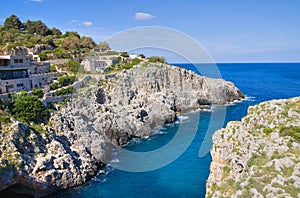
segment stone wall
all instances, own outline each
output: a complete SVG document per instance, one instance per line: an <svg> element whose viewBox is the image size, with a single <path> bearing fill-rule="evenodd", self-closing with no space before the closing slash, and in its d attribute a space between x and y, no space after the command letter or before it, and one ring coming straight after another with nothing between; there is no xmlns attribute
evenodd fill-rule
<svg viewBox="0 0 300 198"><path fill-rule="evenodd" d="M37 74L48 73L50 70L50 63L48 62L39 62L41 63L37 63L31 64L28 68L29 75L30 74Z"/></svg>
<svg viewBox="0 0 300 198"><path fill-rule="evenodd" d="M22 79L5 80L0 80L0 93L14 92L24 90L28 91L31 90L31 87L29 78L20 78Z"/></svg>
<svg viewBox="0 0 300 198"><path fill-rule="evenodd" d="M53 91L50 91L44 95L44 99L42 101L43 104L46 105L49 103L53 103L62 102L66 99L64 98L71 98L75 95L73 94L69 94L61 96L56 96L55 94L56 90L51 90ZM91 79L91 76L85 76L82 80L75 82L72 85L74 92L77 89L82 88L85 84L86 83Z"/></svg>
<svg viewBox="0 0 300 198"><path fill-rule="evenodd" d="M53 72L55 73L51 73L39 74L31 75L30 78L32 86L32 88L39 88L46 85L50 85L52 83L53 79L59 77L61 74L57 72Z"/></svg>

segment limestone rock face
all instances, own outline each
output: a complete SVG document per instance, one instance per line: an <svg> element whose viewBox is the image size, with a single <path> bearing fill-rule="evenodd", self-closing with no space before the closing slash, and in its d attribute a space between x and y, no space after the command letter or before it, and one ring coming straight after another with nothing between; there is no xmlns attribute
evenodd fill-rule
<svg viewBox="0 0 300 198"><path fill-rule="evenodd" d="M300 97L290 99L267 101L249 108L247 116L244 117L241 122L234 121L227 124L226 128L216 131L213 137L214 145L211 154L213 160L211 164L209 177L206 184L207 190L207 197L300 197L300 144L299 140L300 126Z"/></svg>
<svg viewBox="0 0 300 198"><path fill-rule="evenodd" d="M100 87L91 88L87 90L65 108L65 112L55 119L58 128L63 128L63 131L69 130L86 131L84 130L95 131L105 137L108 142L118 146L125 145L130 137L136 137L151 136L153 128L175 121L176 117L176 113L183 113L201 108L205 105L214 104L222 104L242 99L245 96L235 87L233 83L225 81L221 79L213 79L204 77L187 70L165 64L149 64L136 66L135 68L118 73L112 78L100 83ZM60 120L75 121L71 124L66 122L60 122Z"/></svg>
<svg viewBox="0 0 300 198"><path fill-rule="evenodd" d="M136 66L135 68L118 73L98 82L91 80L89 85L82 89L78 93L74 94L74 98L63 106L56 105L58 110L50 119L48 126L42 126L43 130L38 132L19 122L13 121L11 125L1 131L1 140L2 150L0 154L2 160L1 164L1 171L0 186L1 190L11 187L11 190L41 196L48 194L57 190L82 185L95 175L100 168L104 166L104 162L110 162L112 151L112 145L119 146L126 145L131 138L149 136L153 134L153 129L164 124L174 122L177 114L199 109L208 104L222 104L243 98L243 94L231 83L220 79L212 79L196 75L192 72L165 64L149 64Z"/></svg>
<svg viewBox="0 0 300 198"><path fill-rule="evenodd" d="M99 168L103 166L99 154L104 153L101 146L104 144L104 140L97 134L92 134L87 138L69 133L64 135L58 135L46 127L44 135L19 122L15 121L12 125L3 130L8 132L1 134L1 171L0 186L2 190L10 187L12 192L31 194L35 196L44 196L57 190L80 185L86 183L91 177L95 175ZM93 156L94 151L92 145L97 145L96 152ZM82 144L84 139L85 144ZM89 144L89 147L84 145ZM87 149L92 148L92 150Z"/></svg>
<svg viewBox="0 0 300 198"><path fill-rule="evenodd" d="M24 56L28 54L28 52L30 52L34 54L39 54L44 50L53 50L54 48L54 47L50 45L39 44L31 47L27 47L21 46L10 49L0 49L0 54L3 55L19 55Z"/></svg>

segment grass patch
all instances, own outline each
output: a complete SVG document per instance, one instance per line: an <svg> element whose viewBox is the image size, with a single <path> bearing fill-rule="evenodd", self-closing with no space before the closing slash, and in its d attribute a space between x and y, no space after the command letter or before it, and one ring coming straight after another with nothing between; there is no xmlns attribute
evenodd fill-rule
<svg viewBox="0 0 300 198"><path fill-rule="evenodd" d="M290 136L294 138L295 140L295 141L299 143L300 141L300 127L298 126L293 126L285 127L287 126L282 126L280 130L280 136Z"/></svg>
<svg viewBox="0 0 300 198"><path fill-rule="evenodd" d="M0 123L8 124L10 121L11 116L6 116L0 115Z"/></svg>
<svg viewBox="0 0 300 198"><path fill-rule="evenodd" d="M40 134L46 134L47 132L44 127L45 126L39 125L35 125L37 124L31 126L31 128L32 128Z"/></svg>
<svg viewBox="0 0 300 198"><path fill-rule="evenodd" d="M272 129L268 127L267 127L263 129L263 132L268 135L273 132L273 129Z"/></svg>
<svg viewBox="0 0 300 198"><path fill-rule="evenodd" d="M229 175L230 171L230 168L227 166L226 165L223 169L223 173L222 177L225 178Z"/></svg>
<svg viewBox="0 0 300 198"><path fill-rule="evenodd" d="M219 193L225 194L223 193L228 193L229 197L230 196L240 188L240 182L236 182L232 179L231 179L224 181L221 186L220 186L218 190L221 192Z"/></svg>
<svg viewBox="0 0 300 198"><path fill-rule="evenodd" d="M253 166L257 166L260 167L264 165L269 161L269 157L267 156L266 152L262 152L262 154L260 155L256 153L252 153L252 157L247 161L247 166L249 167Z"/></svg>
<svg viewBox="0 0 300 198"><path fill-rule="evenodd" d="M289 186L284 186L277 183L273 183L275 184L272 184L273 187L282 189L287 193L291 195L293 197L298 197L298 193L300 192L300 188L297 188Z"/></svg>
<svg viewBox="0 0 300 198"><path fill-rule="evenodd" d="M296 181L295 179L291 178L284 182L285 185L289 186L293 185Z"/></svg>
<svg viewBox="0 0 300 198"><path fill-rule="evenodd" d="M279 153L276 149L276 152L275 150L272 156L271 155L271 160L276 159L284 158L286 155L284 154L279 154Z"/></svg>
<svg viewBox="0 0 300 198"><path fill-rule="evenodd" d="M290 177L293 173L294 169L294 166L286 167L285 166L281 168L281 171L284 177L286 178Z"/></svg>
<svg viewBox="0 0 300 198"><path fill-rule="evenodd" d="M246 187L245 188L246 191L248 191L248 193L251 193L251 189L253 188L257 190L259 193L263 195L263 197L266 197L267 192L263 190L263 189L265 185L262 185L261 181L260 183L256 178L252 178L252 177L248 179L248 183Z"/></svg>

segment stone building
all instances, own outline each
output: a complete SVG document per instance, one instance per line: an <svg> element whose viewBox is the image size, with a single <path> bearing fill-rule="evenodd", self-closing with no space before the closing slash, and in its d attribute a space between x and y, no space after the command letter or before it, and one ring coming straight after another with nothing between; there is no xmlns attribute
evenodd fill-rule
<svg viewBox="0 0 300 198"><path fill-rule="evenodd" d="M111 64L116 64L120 62L117 59L118 55L103 55L101 56L93 56L87 57L82 60L81 64L86 72L105 72L109 70L109 66L113 65Z"/></svg>
<svg viewBox="0 0 300 198"><path fill-rule="evenodd" d="M33 88L39 88L49 84L52 82L53 78L57 78L60 74L56 73L49 73L50 67L50 62L38 62L31 59L30 56L12 55L0 55L0 94L11 92L15 92L23 90L29 91Z"/></svg>

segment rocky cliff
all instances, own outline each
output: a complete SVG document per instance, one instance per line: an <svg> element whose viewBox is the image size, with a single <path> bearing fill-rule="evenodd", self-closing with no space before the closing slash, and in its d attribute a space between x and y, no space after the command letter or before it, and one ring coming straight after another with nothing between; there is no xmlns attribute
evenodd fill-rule
<svg viewBox="0 0 300 198"><path fill-rule="evenodd" d="M243 98L243 94L230 82L219 79L212 79L196 75L195 73L176 67L165 64L153 64L147 63L108 77L101 77L100 81L91 80L89 85L79 91L70 102L63 106L57 106L58 110L50 119L48 126L41 126L35 129L29 127L17 121L13 121L8 125L1 128L1 171L0 186L2 190L9 187L13 191L28 193L40 196L59 190L83 184L96 174L99 169L104 166L103 162L109 162L111 151L111 145L121 146L125 144L133 137L152 136L152 130L158 126L175 121L177 113L200 109L205 105L214 104L222 104Z"/></svg>
<svg viewBox="0 0 300 198"><path fill-rule="evenodd" d="M214 146L211 152L213 160L211 164L209 177L207 183L207 197L300 197L300 113L300 97L290 99L267 101L249 108L248 113L240 122L229 122L226 128L216 131L213 137Z"/></svg>
<svg viewBox="0 0 300 198"><path fill-rule="evenodd" d="M30 52L35 55L40 54L42 51L47 50L53 50L54 48L53 46L49 45L42 44L38 44L31 47L25 47L23 46L15 47L11 49L7 49L6 47L0 49L0 55L17 55L26 56Z"/></svg>

